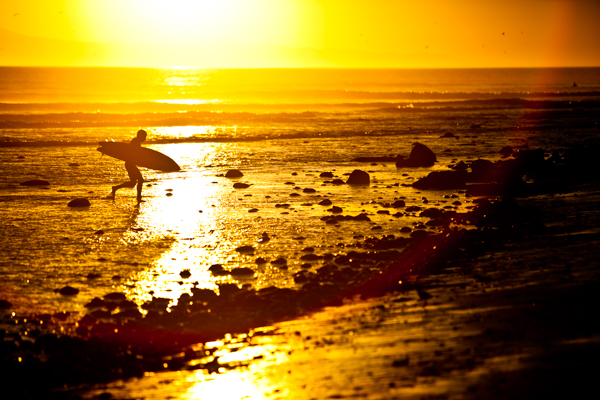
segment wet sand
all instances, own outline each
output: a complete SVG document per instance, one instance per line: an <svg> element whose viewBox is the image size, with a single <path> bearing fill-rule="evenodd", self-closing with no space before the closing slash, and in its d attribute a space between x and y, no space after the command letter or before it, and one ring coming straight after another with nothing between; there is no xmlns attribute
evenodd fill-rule
<svg viewBox="0 0 600 400"><path fill-rule="evenodd" d="M155 373L140 379L103 386L84 393L84 398L93 398L109 392L117 398L287 398L307 399L336 398L401 399L444 398L582 398L592 391L599 371L597 359L600 354L600 332L596 322L595 299L600 288L599 248L600 238L599 184L574 187L575 192L524 199L524 203L541 208L541 219L547 228L544 233L508 243L498 249L477 257L455 260L437 273L415 276L411 283L417 288L328 308L308 316L276 324L264 330L257 330L252 338L234 338L216 344L223 354L221 373L203 370Z"/></svg>
<svg viewBox="0 0 600 400"><path fill-rule="evenodd" d="M16 329L9 327L19 316L4 316L3 362L12 368L11 382L19 382L7 391L20 397L45 395L60 398L268 398L485 398L578 397L593 385L600 342L593 301L600 285L598 262L600 184L590 178L561 190L540 190L537 194L509 202L477 218L484 223L474 232L456 230L411 241L401 255L386 248L383 238L371 243L380 253L366 264L372 267L369 274L343 259L330 260L337 267L311 278L326 281L342 269L347 276L334 284L304 285L304 292L282 291L248 293L226 286L217 300L205 291L194 293L190 301L202 299L164 314L158 304L146 307L156 319L123 316L113 322L100 322L99 315L78 321L78 325L63 327L71 334L62 339L48 335L35 317L37 339L32 342L14 337ZM42 378L49 367L77 373ZM63 380L68 390L47 392ZM226 311L210 318L206 309ZM37 388L25 386L29 379L39 382ZM370 253L366 239L360 252ZM101 381L114 383L88 386Z"/></svg>

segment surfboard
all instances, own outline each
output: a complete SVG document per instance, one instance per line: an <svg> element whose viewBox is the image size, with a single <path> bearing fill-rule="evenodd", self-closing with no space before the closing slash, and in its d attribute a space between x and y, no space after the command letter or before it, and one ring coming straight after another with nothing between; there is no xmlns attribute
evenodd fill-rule
<svg viewBox="0 0 600 400"><path fill-rule="evenodd" d="M132 163L138 166L146 168L168 172L173 172L181 170L179 166L173 159L162 153L145 147L132 146L128 143L110 142L99 142L100 146L97 150L104 154L117 159Z"/></svg>

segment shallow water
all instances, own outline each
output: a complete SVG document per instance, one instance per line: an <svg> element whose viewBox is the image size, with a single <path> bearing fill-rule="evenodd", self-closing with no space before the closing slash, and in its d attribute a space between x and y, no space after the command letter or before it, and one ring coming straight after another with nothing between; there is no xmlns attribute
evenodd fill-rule
<svg viewBox="0 0 600 400"><path fill-rule="evenodd" d="M501 147L557 149L591 140L597 135L600 79L600 69L424 71L323 70L205 71L108 69L9 69L0 77L0 204L0 286L2 297L10 298L17 311L79 311L91 298L122 289L139 303L153 296L175 299L195 285L213 288L225 280L257 287L293 287L292 274L302 268L299 259L306 247L313 247L318 255L340 252L364 236L401 235L402 226L414 227L426 220L410 214L399 218L380 213L386 204L402 197L408 205L453 208L462 211L472 203L463 193L413 190L409 185L432 170L479 158L499 160ZM103 200L112 186L127 179L122 163L96 152L97 142L107 140L128 141L141 124L150 133L145 145L168 154L183 167L178 173L145 172L144 202L137 204L134 190L121 189L115 201ZM397 169L393 163L372 165L350 161L355 157L408 155L414 142L424 143L436 153L439 163L428 169ZM367 213L372 222L345 221L332 226L319 219L330 213L317 203L327 197L347 215ZM354 168L369 171L372 181L370 187L334 186L318 175L328 171L345 181ZM228 269L247 265L255 271L255 277L214 277L207 269L217 263ZM78 197L88 197L93 205L84 209L69 209L67 202ZM67 284L81 289L78 295L67 299L53 292ZM19 183L31 179L49 180L50 187L22 187ZM233 167L242 170L245 176L234 181L220 176ZM288 268L254 262L259 256L270 261L284 257ZM254 254L238 253L237 246L254 245ZM247 190L232 189L235 181L252 184ZM192 277L182 280L179 273L188 268ZM445 133L453 133L457 138L439 138ZM271 240L258 243L265 232ZM304 188L316 189L316 193L304 193ZM579 89L569 86L577 78Z"/></svg>

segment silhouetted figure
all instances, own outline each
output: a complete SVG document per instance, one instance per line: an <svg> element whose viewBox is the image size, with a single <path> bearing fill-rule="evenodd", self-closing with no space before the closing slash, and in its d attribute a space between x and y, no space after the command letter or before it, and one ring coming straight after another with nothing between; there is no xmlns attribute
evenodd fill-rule
<svg viewBox="0 0 600 400"><path fill-rule="evenodd" d="M125 167L129 176L130 181L112 187L112 192L110 197L114 198L118 189L125 188L125 187L132 188L137 185L137 197L138 201L141 200L141 194L143 186L144 180L142 175L136 165L130 162L125 161ZM141 147L141 143L145 141L148 133L144 130L140 130L137 132L137 136L130 141L130 146L134 146Z"/></svg>
<svg viewBox="0 0 600 400"><path fill-rule="evenodd" d="M575 81L572 86L573 87L578 87L578 86Z"/></svg>

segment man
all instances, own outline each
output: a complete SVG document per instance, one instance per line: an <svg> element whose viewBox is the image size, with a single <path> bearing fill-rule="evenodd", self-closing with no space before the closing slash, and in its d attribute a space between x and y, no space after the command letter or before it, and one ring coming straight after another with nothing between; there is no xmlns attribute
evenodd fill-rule
<svg viewBox="0 0 600 400"><path fill-rule="evenodd" d="M137 185L137 200L140 201L141 199L141 194L144 181L143 177L140 172L136 165L130 162L125 162L125 167L129 176L130 181L112 187L112 194L108 197L114 199L118 189L127 187L132 188ZM144 130L139 130L136 137L131 140L129 144L132 146L141 147L141 143L145 141L148 133Z"/></svg>

